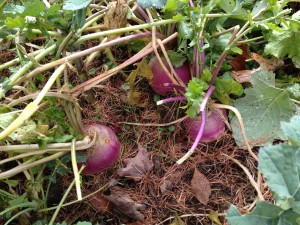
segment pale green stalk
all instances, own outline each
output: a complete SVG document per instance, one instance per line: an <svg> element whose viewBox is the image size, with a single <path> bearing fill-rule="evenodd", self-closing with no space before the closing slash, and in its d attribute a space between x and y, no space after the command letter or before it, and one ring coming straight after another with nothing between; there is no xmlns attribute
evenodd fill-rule
<svg viewBox="0 0 300 225"><path fill-rule="evenodd" d="M39 104L45 96L47 92L48 92L55 81L61 74L65 68L67 64L63 64L59 66L48 80L47 82L40 93L34 101L28 104L19 116L6 128L0 133L0 140L4 139L18 128L29 118L33 115L35 111L37 111L39 107L38 106Z"/></svg>
<svg viewBox="0 0 300 225"><path fill-rule="evenodd" d="M17 80L23 75L33 66L33 62L30 61L21 68L15 73L11 76L10 76L8 80L2 83L2 85L0 85L0 99L2 99L3 98L5 93L10 89L9 87L14 85ZM37 62L41 60L46 56L52 52L56 47L56 45L55 44L44 50L43 51L34 57L34 58Z"/></svg>
<svg viewBox="0 0 300 225"><path fill-rule="evenodd" d="M82 199L82 195L80 183L81 183L80 178L80 176L78 172L78 168L76 158L76 152L75 143L75 139L72 140L71 151L71 157L72 165L74 176L75 183L77 196L78 201L81 201Z"/></svg>
<svg viewBox="0 0 300 225"><path fill-rule="evenodd" d="M75 183L75 180L73 180L68 188L65 193L56 209L49 223L49 225L53 225L58 214L58 213L63 205L63 204L71 190ZM81 173L84 168L84 166L82 166L79 172L79 174Z"/></svg>

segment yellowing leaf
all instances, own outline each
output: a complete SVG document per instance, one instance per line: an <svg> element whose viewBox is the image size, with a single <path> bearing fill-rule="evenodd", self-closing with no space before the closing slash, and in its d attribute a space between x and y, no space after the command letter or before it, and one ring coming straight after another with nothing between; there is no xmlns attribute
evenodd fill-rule
<svg viewBox="0 0 300 225"><path fill-rule="evenodd" d="M150 68L146 61L145 57L141 62L137 63L137 69L132 71L129 76L128 75L127 81L129 85L128 100L130 103L141 107L145 107L147 103L147 102L141 99L142 93L136 90L135 89L135 83L138 78L139 77L146 78L150 83L151 81L153 76Z"/></svg>
<svg viewBox="0 0 300 225"><path fill-rule="evenodd" d="M215 224L218 225L222 225L222 224L219 219L218 216L218 212L216 211L212 211L208 214L210 215L208 216L211 221Z"/></svg>

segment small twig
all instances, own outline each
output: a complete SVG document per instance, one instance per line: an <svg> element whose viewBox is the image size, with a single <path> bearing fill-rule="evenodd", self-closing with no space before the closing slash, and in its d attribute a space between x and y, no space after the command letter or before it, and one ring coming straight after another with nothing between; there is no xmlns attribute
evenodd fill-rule
<svg viewBox="0 0 300 225"><path fill-rule="evenodd" d="M241 168L242 168L244 172L245 172L247 176L250 181L251 185L254 187L257 192L259 200L265 201L264 200L264 199L263 195L260 190L259 186L256 182L251 174L248 169L237 160L230 156L224 153L220 153L224 156L231 160L235 163Z"/></svg>
<svg viewBox="0 0 300 225"><path fill-rule="evenodd" d="M179 123L186 119L187 118L189 117L187 116L185 116L181 118L171 122L167 123L161 123L163 124L155 123L141 123L125 122L119 122L117 123L124 124L139 126L147 126L160 127L169 126L174 124Z"/></svg>

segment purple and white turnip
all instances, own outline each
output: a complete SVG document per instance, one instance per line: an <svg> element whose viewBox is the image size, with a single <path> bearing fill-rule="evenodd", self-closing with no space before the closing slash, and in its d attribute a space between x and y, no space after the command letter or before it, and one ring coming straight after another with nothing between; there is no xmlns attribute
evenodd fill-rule
<svg viewBox="0 0 300 225"><path fill-rule="evenodd" d="M228 119L227 118L226 111L224 110L218 110L220 111L213 110L209 110L206 114L206 118L204 130L201 138L201 142L208 142L212 141L217 140L220 135L225 131L225 124L224 120ZM184 124L187 130L189 137L191 137L194 141L196 138L199 130L201 126L201 115L194 119L188 118L184 120Z"/></svg>
<svg viewBox="0 0 300 225"><path fill-rule="evenodd" d="M173 90L173 87L169 84L173 84L171 80L167 74L163 69L157 57L153 57L149 63L153 76L153 77L152 81L150 85L155 92L159 94L164 95L168 93ZM174 67L174 69L176 73L183 83L187 84L191 78L190 70L189 65L186 61L184 64L179 67ZM170 68L167 62L167 61L164 57L160 57L164 65L167 69L170 72Z"/></svg>
<svg viewBox="0 0 300 225"><path fill-rule="evenodd" d="M88 150L87 155L87 159L85 163L78 163L79 167L83 165L87 166L83 169L83 174L95 174L103 171L113 165L119 155L120 151L120 143L117 136L112 129L106 126L98 124L92 124L87 126L83 129L83 133L90 136L92 139L96 133L96 140L94 146Z"/></svg>

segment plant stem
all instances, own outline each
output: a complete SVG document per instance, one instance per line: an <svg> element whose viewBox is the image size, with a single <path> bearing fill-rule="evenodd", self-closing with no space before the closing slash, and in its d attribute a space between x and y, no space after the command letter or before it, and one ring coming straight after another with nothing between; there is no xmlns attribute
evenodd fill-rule
<svg viewBox="0 0 300 225"><path fill-rule="evenodd" d="M21 145L14 145L0 146L0 152L5 152L9 151L18 152L29 152L31 153L36 152L41 149L40 148L38 144L25 144ZM56 151L70 151L71 146L71 142L67 143L59 143L49 144L40 151L49 151L47 152ZM92 141L90 137L86 136L82 141L77 141L76 144L76 148L77 150L81 150L86 149L94 145L96 139L94 136Z"/></svg>
<svg viewBox="0 0 300 225"><path fill-rule="evenodd" d="M0 99L2 99L3 98L5 93L11 88L8 87L15 85L16 81L24 74L26 73L28 69L29 69L33 66L33 62L30 61L21 68L15 73L11 76L10 76L8 80L4 81L0 87ZM39 61L52 52L56 47L56 45L55 44L45 49L37 55L36 55L34 59L38 62Z"/></svg>
<svg viewBox="0 0 300 225"><path fill-rule="evenodd" d="M61 74L65 68L66 64L62 64L64 65L59 66L51 76L35 100L27 105L20 115L7 127L0 133L0 140L4 139L18 128L28 119L37 111L39 107L38 106L55 81Z"/></svg>
<svg viewBox="0 0 300 225"><path fill-rule="evenodd" d="M43 158L34 162L28 164L24 164L16 167L7 171L0 173L0 179L3 179L11 177L25 170L29 169L47 162L51 161L60 157L66 154L66 152L61 152L54 154L50 156Z"/></svg>
<svg viewBox="0 0 300 225"><path fill-rule="evenodd" d="M7 208L4 210L0 212L1 217L2 216L6 213L10 211L13 211L14 209L28 207L37 208L37 203L35 202L26 202L24 203L23 203L11 206L12 207Z"/></svg>
<svg viewBox="0 0 300 225"><path fill-rule="evenodd" d="M76 158L76 152L75 143L75 139L72 140L71 151L71 157L72 165L74 176L75 183L77 196L78 201L81 201L82 199L82 194L80 184L80 176L78 172L78 168Z"/></svg>
<svg viewBox="0 0 300 225"><path fill-rule="evenodd" d="M74 44L79 44L83 42L88 40L97 39L101 37L110 35L115 34L119 34L137 30L139 30L153 27L154 26L166 25L172 23L176 22L177 21L173 19L169 19L167 20L163 20L151 23L144 24L138 25L122 28L115 29L104 31L99 32L91 34L85 35L79 38Z"/></svg>
<svg viewBox="0 0 300 225"><path fill-rule="evenodd" d="M77 86L70 90L70 93L76 96L93 87L96 85L112 76L120 70L131 64L136 62L142 58L149 54L153 51L154 47L150 47L145 49L144 50L144 51L138 53L129 59L118 66L99 75ZM162 41L163 43L167 43L178 35L179 34L175 33ZM159 46L155 46L156 49Z"/></svg>
<svg viewBox="0 0 300 225"><path fill-rule="evenodd" d="M10 67L20 62L20 58L15 58L17 59L14 59L8 62L4 63L1 65L0 66L0 70ZM38 50L28 54L30 56L35 56L42 52L43 50L44 52L44 49L40 49Z"/></svg>
<svg viewBox="0 0 300 225"><path fill-rule="evenodd" d="M63 204L71 190L75 183L75 180L73 180L68 188L65 193L56 209L49 223L49 225L53 225L58 214L58 213L60 210ZM84 166L82 166L79 172L79 174L81 173L84 168Z"/></svg>
<svg viewBox="0 0 300 225"><path fill-rule="evenodd" d="M27 76L23 77L24 78L18 80L17 83L20 83L26 80L31 77L36 76L34 75L38 74L67 62L73 61L75 59L81 58L92 53L96 51L102 50L108 47L118 44L141 38L143 38L147 37L151 35L151 33L141 33L137 34L131 35L128 36L119 38L99 45L79 52L77 52L68 56L46 64L39 67L27 74Z"/></svg>
<svg viewBox="0 0 300 225"><path fill-rule="evenodd" d="M205 111L208 100L212 94L215 88L212 84L207 91L205 96L199 108L199 112L201 113L201 124L195 140L192 146L188 152L180 159L176 162L176 163L180 165L181 164L193 154L201 139L205 128L206 120L206 111Z"/></svg>
<svg viewBox="0 0 300 225"><path fill-rule="evenodd" d="M159 105L163 105L161 104L177 101L182 101L186 100L186 97L182 96L177 96L179 97L173 97L165 99L159 101L158 100L156 104Z"/></svg>

